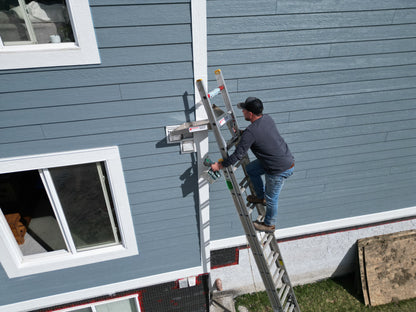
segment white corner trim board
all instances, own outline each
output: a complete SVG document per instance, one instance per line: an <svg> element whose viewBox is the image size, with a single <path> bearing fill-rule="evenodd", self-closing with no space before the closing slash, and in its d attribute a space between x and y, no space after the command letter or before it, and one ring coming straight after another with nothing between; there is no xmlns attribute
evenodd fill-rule
<svg viewBox="0 0 416 312"><path fill-rule="evenodd" d="M208 153L209 148L207 132L195 132L194 137L198 153L198 172L199 200L200 234L201 246L205 246L201 250L201 261L205 273L210 272L210 230L209 223L210 219L209 208L209 185L201 175L206 168L202 163ZM206 0L191 0L192 28L193 70L194 81L194 85L197 79L201 79L207 83L207 28L206 21L207 17L206 6ZM195 96L194 100L196 104L195 115L195 120L202 120L207 119L207 115L203 106L200 102L199 92L195 92ZM197 90L196 84L193 89Z"/></svg>

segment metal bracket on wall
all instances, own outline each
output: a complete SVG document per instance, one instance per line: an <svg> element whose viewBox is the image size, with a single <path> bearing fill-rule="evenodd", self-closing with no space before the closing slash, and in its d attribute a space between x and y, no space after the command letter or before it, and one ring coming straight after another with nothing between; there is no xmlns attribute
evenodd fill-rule
<svg viewBox="0 0 416 312"><path fill-rule="evenodd" d="M187 153L191 153L196 152L196 146L193 133L201 131L207 131L211 128L208 120L203 120L199 121L186 122L180 125L165 126L166 138L167 144L180 144L180 151L182 154Z"/></svg>

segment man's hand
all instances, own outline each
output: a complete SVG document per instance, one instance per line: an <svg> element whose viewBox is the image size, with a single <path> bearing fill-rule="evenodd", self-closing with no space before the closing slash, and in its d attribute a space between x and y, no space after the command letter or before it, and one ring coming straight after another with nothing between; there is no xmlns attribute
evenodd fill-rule
<svg viewBox="0 0 416 312"><path fill-rule="evenodd" d="M211 169L214 171L218 171L222 169L223 167L221 163L219 162L217 162L211 165Z"/></svg>

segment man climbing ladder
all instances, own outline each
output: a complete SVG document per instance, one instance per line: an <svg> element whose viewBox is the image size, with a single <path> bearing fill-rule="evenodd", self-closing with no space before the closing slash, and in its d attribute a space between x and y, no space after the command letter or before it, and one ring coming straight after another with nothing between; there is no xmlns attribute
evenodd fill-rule
<svg viewBox="0 0 416 312"><path fill-rule="evenodd" d="M278 201L280 192L283 186L285 180L293 174L294 166L294 159L286 143L279 133L272 118L268 115L263 115L263 104L260 99L253 97L248 97L246 101L238 104L237 107L241 109L246 120L252 122L241 135L241 139L233 154L223 161L211 165L212 170L217 171L234 164L245 156L250 148L257 159L246 165L246 169L254 188L256 195L248 195L247 200L252 203L259 203L267 206L264 221L254 221L254 226L258 231L274 232L277 219ZM266 183L264 188L262 176L264 174Z"/></svg>
<svg viewBox="0 0 416 312"><path fill-rule="evenodd" d="M296 297L287 272L275 237L273 228L266 227L265 221L266 213L263 205L264 201L260 194L264 194L267 205L277 198L283 183L271 183L267 181L268 176L283 180L293 173L293 158L285 142L281 138L270 116L262 115L263 107L261 100L249 98L243 103L239 104L246 119L251 121L251 125L243 132L239 129L221 70L215 71L218 87L209 93L207 93L201 79L196 82L207 115L210 128L213 132L220 152L225 161L211 165L213 170L222 170L239 216L249 244L274 312L300 312ZM210 99L221 92L225 106L225 110L220 112L216 106L212 105ZM262 173L266 175L266 189L259 180L254 188L251 177L261 179ZM226 141L220 129L226 124L232 139ZM250 147L259 160L250 163L247 152ZM244 172L244 178L238 182L236 173L241 167ZM251 194L247 196L252 203L246 204L244 196L249 190ZM252 223L252 214L256 210L258 214L256 221ZM230 149L236 147L236 151L229 156ZM275 211L271 210L271 219L275 218ZM271 184L275 187L272 192L269 188ZM278 152L274 152L274 148L278 148ZM279 160L274 164L273 159ZM269 152L269 146L273 147ZM249 169L251 176L247 173Z"/></svg>

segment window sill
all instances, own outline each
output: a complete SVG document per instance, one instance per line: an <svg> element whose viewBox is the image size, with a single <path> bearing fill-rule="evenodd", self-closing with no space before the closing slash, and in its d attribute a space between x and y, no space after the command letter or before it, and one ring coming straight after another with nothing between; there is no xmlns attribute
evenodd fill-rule
<svg viewBox="0 0 416 312"><path fill-rule="evenodd" d="M8 270L8 276L11 278L46 272L72 267L121 258L138 255L138 251L134 247L132 251L120 245L119 246L115 246L92 250L78 253L74 255L64 251L57 251L52 255L48 254L43 257L36 256L32 258L27 257L17 266L11 270Z"/></svg>
<svg viewBox="0 0 416 312"><path fill-rule="evenodd" d="M5 46L0 49L0 70L13 69L33 68L40 67L66 66L75 65L98 64L101 62L98 50L94 43L92 46L85 48L81 48L74 43L60 43L58 44L42 44L30 46Z"/></svg>

